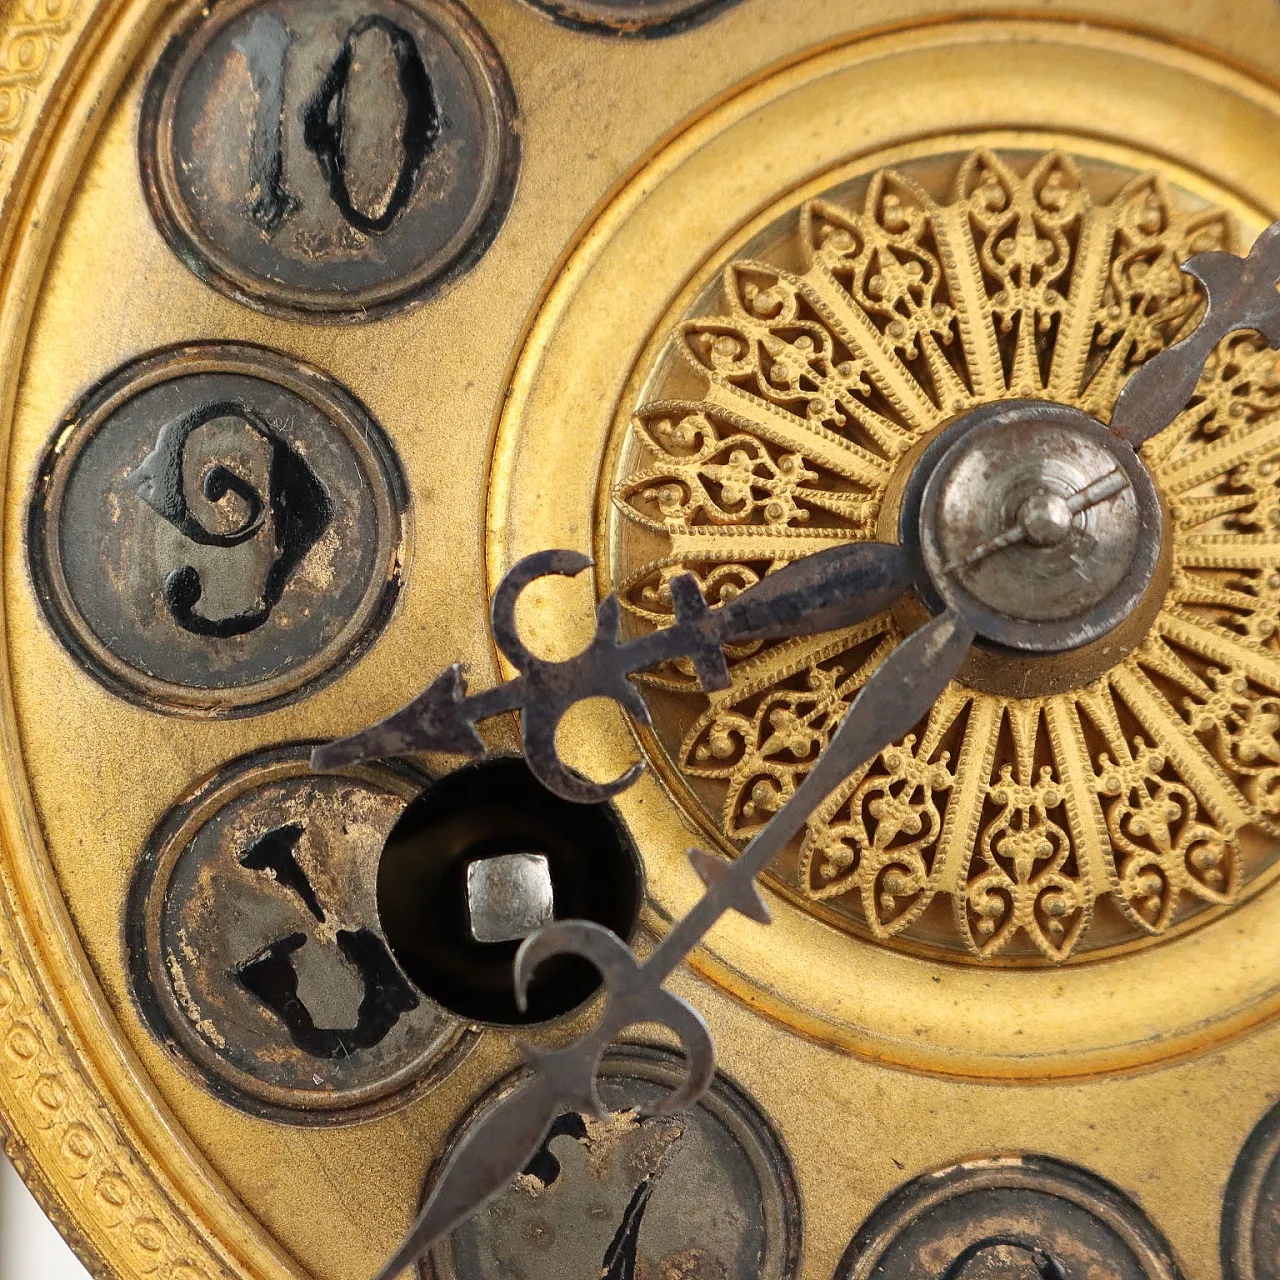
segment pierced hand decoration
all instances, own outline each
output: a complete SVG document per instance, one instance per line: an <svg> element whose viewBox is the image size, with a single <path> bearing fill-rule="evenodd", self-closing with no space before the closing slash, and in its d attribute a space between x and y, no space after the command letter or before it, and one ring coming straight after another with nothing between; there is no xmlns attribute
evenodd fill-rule
<svg viewBox="0 0 1280 1280"><path fill-rule="evenodd" d="M448 1234L480 1206L503 1191L537 1151L554 1119L566 1106L604 1117L594 1082L599 1059L616 1035L636 1023L664 1024L677 1035L689 1058L686 1083L663 1101L662 1113L674 1113L698 1102L716 1070L714 1044L702 1018L688 1003L664 990L662 983L724 913L735 910L763 924L770 915L754 884L755 877L801 829L815 804L886 741L906 731L928 708L956 672L975 635L954 613L946 612L922 628L895 652L861 694L824 756L773 822L730 864L695 848L689 856L707 889L697 904L667 935L644 965L612 932L586 921L562 921L546 926L523 943L516 959L516 990L521 1001L538 964L556 954L578 954L596 966L604 981L607 1001L597 1026L573 1045L550 1053L522 1046L522 1054L537 1074L527 1086L514 1090L459 1145L442 1171L412 1231L378 1277L389 1280Z"/></svg>
<svg viewBox="0 0 1280 1280"><path fill-rule="evenodd" d="M1189 336L1140 368L1120 392L1111 420L1111 429L1137 447L1168 427L1194 393L1202 372L1218 344L1236 330L1256 330L1272 349L1280 347L1280 298L1275 285L1280 276L1280 222L1261 233L1246 258L1223 252L1198 253L1184 264L1182 269L1204 284L1209 303L1202 321Z"/></svg>
<svg viewBox="0 0 1280 1280"><path fill-rule="evenodd" d="M588 804L609 798L635 783L643 767L634 767L612 783L598 785L567 767L558 757L554 739L560 719L574 703L594 697L614 698L642 723L649 723L646 706L627 676L673 658L689 656L706 691L727 687L728 673L722 650L723 644L818 632L856 623L893 604L910 581L907 558L896 546L868 543L831 549L785 569L718 610L710 610L691 574L676 578L672 583L677 625L626 644L619 640L621 609L615 594L604 599L597 610L597 633L590 647L564 663L540 660L519 639L515 622L516 598L535 579L551 574L573 576L590 567L591 559L571 551L548 551L528 556L509 571L494 594L490 617L497 646L521 674L512 681L468 698L461 668L451 665L411 704L374 727L316 750L312 762L317 769L338 768L358 761L416 752L439 751L474 757L483 755L483 744L473 726L480 720L512 710L521 710L523 744L530 769L548 789L569 800Z"/></svg>
<svg viewBox="0 0 1280 1280"><path fill-rule="evenodd" d="M936 577L926 584L948 604L887 656L861 690L826 748L773 817L730 863L696 849L689 854L706 892L642 964L618 937L597 925L571 919L551 924L523 942L514 967L517 996L522 1002L535 969L551 956L573 954L589 960L602 976L607 999L596 1027L565 1050L521 1050L535 1073L471 1131L441 1171L414 1227L378 1279L389 1280L507 1186L537 1150L554 1118L565 1107L601 1113L594 1081L601 1055L617 1033L638 1022L661 1023L677 1034L689 1058L688 1078L661 1108L671 1112L696 1103L716 1068L714 1046L701 1016L662 984L723 914L735 910L762 924L770 919L754 880L850 776L908 733L945 693L977 635L991 636L984 617ZM555 726L578 699L611 696L644 723L648 715L628 676L676 657L689 657L705 691L724 688L729 680L722 645L851 626L887 607L927 573L906 551L884 543L853 543L816 554L776 572L717 609L708 607L692 575L671 580L676 625L627 643L619 642L620 602L611 594L599 607L596 639L580 656L558 664L532 656L516 634L514 612L517 595L540 575L581 573L591 562L567 550L539 553L516 564L494 594L492 620L497 644L521 674L508 683L468 698L459 667L449 667L414 702L379 725L314 752L313 767L324 768L378 756L431 749L478 756L484 748L473 726L482 718L519 708L529 765L548 787L571 800L589 802L615 794L635 780L639 765L605 786L570 771L555 753ZM1192 258L1186 269L1208 285L1210 302L1200 329L1144 366L1120 397L1113 430L1133 445L1151 437L1179 413L1218 342L1238 329L1258 328L1272 345L1280 346L1280 228L1266 231L1246 260L1215 253ZM1139 880L1173 874L1187 853L1220 877L1221 850L1206 835L1193 853L1173 846L1173 829L1193 804L1188 792L1157 777L1162 762L1139 740L1132 755L1110 761L1102 787L1114 796L1122 825L1150 830L1162 820L1169 832L1168 866L1137 856L1128 871ZM1024 786L1009 773L1001 781L1004 811L980 836L984 844L1012 863L1065 849L1066 836L1048 816L1059 802L1049 776ZM946 521L946 495L933 491L959 472L954 463L991 424L986 412L978 430L958 432L925 484L919 520ZM1127 490L1129 479L1121 484L1104 475L1063 496L1072 520ZM984 561L1027 541L1020 554L1057 555L1059 544L1030 537L1020 521L1021 536L978 547ZM971 926L979 937L997 932L984 900L1012 890L994 880L973 896ZM1058 877L1051 914L1071 912L1070 882ZM1055 635L1063 615L1045 613L1045 635ZM1010 410L1034 421L1035 405L1024 401ZM1057 412L1055 429L1070 435L1071 422ZM1046 652L1033 630L1027 651Z"/></svg>

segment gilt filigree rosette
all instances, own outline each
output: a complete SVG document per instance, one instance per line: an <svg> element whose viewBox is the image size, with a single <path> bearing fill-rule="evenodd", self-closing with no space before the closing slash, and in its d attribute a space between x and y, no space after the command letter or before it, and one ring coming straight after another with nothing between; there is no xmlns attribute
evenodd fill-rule
<svg viewBox="0 0 1280 1280"><path fill-rule="evenodd" d="M616 474L615 584L637 629L671 622L670 579L692 571L710 602L721 603L786 563L842 541L885 537L884 511L924 441L961 413L994 400L1033 397L1074 405L1106 421L1129 374L1197 324L1204 298L1180 264L1193 253L1234 247L1232 218L1160 177L1065 155L982 151L888 170L803 204L759 234L676 326L648 381ZM1220 345L1189 408L1142 452L1170 513L1170 583L1138 642L1103 675L1064 692L1014 698L955 681L918 729L856 772L823 806L775 877L777 885L841 924L899 944L1032 964L1138 944L1237 902L1273 870L1280 800L1280 381L1275 354L1247 332ZM707 696L688 667L673 663L645 682L667 775L729 844L748 839L791 795L868 677L905 635L902 619L890 612L848 630L732 651L732 687Z"/></svg>

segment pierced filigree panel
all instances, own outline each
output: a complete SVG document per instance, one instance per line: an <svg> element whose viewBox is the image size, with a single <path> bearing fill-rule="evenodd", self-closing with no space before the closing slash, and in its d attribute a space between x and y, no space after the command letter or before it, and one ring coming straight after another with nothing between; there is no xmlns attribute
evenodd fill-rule
<svg viewBox="0 0 1280 1280"><path fill-rule="evenodd" d="M1107 418L1128 375L1195 325L1203 296L1179 265L1193 253L1234 247L1231 217L1157 175L1061 153L975 151L886 170L807 202L758 235L674 329L634 416L616 476L615 583L637 630L671 621L670 579L692 571L711 602L721 603L786 563L838 542L875 537L886 495L909 467L911 449L961 412L999 398L1046 398ZM917 730L849 778L817 815L775 882L826 917L895 944L964 953L982 961L1047 962L1148 941L1209 910L1230 908L1277 863L1280 810L1280 380L1275 355L1246 333L1221 345L1190 407L1143 452L1172 515L1172 584L1147 636L1124 659L1089 686L1037 698L1001 697L955 683ZM747 840L790 796L867 678L903 636L888 613L853 629L732 652L732 688L706 696L689 667L673 663L645 683L667 774L729 845Z"/></svg>

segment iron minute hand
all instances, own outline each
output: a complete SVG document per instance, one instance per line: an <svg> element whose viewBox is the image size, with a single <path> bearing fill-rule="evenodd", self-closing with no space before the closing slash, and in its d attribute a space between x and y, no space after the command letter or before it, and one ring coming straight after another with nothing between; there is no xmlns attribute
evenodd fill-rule
<svg viewBox="0 0 1280 1280"><path fill-rule="evenodd" d="M1272 348L1280 348L1280 227L1278 222L1264 229L1245 258L1224 252L1201 253L1188 259L1182 267L1205 287L1208 301L1201 323L1184 339L1143 364L1126 383L1112 413L1110 428L1137 448L1172 423L1193 396L1207 361L1218 343L1234 331L1255 329Z"/></svg>
<svg viewBox="0 0 1280 1280"><path fill-rule="evenodd" d="M706 891L643 964L615 934L592 922L569 920L550 924L523 942L516 960L516 991L521 1000L537 967L552 956L570 954L586 958L601 972L607 998L597 1025L573 1045L552 1052L520 1047L533 1072L472 1129L444 1163L412 1229L376 1280L390 1280L506 1188L538 1150L556 1116L566 1107L601 1116L606 1114L594 1082L602 1053L622 1030L637 1023L664 1024L679 1037L688 1061L685 1081L655 1109L668 1114L693 1105L709 1085L715 1070L715 1049L705 1022L690 1005L664 988L664 982L725 912L735 910L761 923L769 922L769 912L753 881L803 827L816 807L853 771L908 731L930 708L959 667L975 634L956 613L949 611L933 619L893 652L858 695L822 756L774 818L731 863L695 848L689 855Z"/></svg>
<svg viewBox="0 0 1280 1280"><path fill-rule="evenodd" d="M634 783L643 766L635 765L612 783L595 783L562 763L555 748L556 729L565 712L577 701L605 696L621 703L641 724L649 723L648 709L628 676L672 659L688 657L705 692L729 687L729 672L722 649L725 644L820 632L857 623L887 608L904 592L912 576L907 557L897 546L878 543L850 543L814 554L774 572L718 609L707 606L694 575L681 574L670 581L676 624L625 643L620 639L621 606L615 593L598 606L596 635L585 650L562 663L539 659L521 642L514 619L518 595L536 579L549 575L574 576L592 565L590 559L573 551L544 551L521 560L506 575L492 597L491 620L495 643L520 674L508 682L469 696L460 666L448 667L407 707L354 736L317 748L311 764L321 770L343 767L362 760L433 751L477 757L485 750L474 725L494 715L519 709L524 750L530 769L547 788L571 801L588 803L606 799Z"/></svg>

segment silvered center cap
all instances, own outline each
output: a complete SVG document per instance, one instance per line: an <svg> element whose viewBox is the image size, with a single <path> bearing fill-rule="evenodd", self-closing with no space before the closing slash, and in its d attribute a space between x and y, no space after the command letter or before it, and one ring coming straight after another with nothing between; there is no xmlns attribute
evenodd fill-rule
<svg viewBox="0 0 1280 1280"><path fill-rule="evenodd" d="M919 513L919 545L933 588L989 641L1023 650L1058 653L1102 637L1131 615L1150 584L1159 560L1162 514L1151 478L1131 447L1083 411L1052 403L1018 400L986 406L965 416L941 435L919 463L927 472Z"/></svg>

